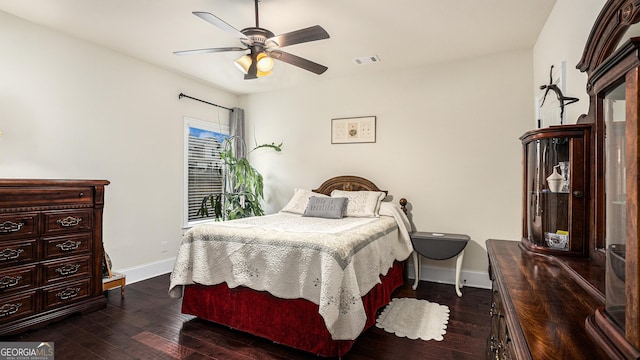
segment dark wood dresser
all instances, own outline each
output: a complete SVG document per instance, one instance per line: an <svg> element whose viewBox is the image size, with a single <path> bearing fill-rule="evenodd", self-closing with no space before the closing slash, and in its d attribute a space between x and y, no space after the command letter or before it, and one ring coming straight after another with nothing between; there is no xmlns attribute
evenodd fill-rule
<svg viewBox="0 0 640 360"><path fill-rule="evenodd" d="M110 183L105 180L38 180L0 179L0 335L12 334L40 326L74 313L85 313L102 308L107 304L102 290L102 222L105 186Z"/></svg>
<svg viewBox="0 0 640 360"><path fill-rule="evenodd" d="M586 259L559 259L553 256L534 253L524 249L519 241L489 240L486 242L489 259L490 269L489 273L492 281L492 304L491 311L492 331L488 341L488 359L606 359L610 358L589 335L585 328L585 321L605 300L596 288L591 288L591 283L582 282L568 270L566 261L573 261L572 268L579 268L582 262L592 273L583 275L598 278L604 274L604 269L600 271Z"/></svg>

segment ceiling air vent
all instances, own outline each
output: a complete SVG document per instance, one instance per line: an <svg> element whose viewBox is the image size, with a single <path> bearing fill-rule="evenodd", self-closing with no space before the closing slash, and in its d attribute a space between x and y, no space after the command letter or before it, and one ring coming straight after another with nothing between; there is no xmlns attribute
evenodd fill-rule
<svg viewBox="0 0 640 360"><path fill-rule="evenodd" d="M377 55L372 55L370 56L362 57L353 59L356 64L361 65L366 64L377 63L381 61Z"/></svg>

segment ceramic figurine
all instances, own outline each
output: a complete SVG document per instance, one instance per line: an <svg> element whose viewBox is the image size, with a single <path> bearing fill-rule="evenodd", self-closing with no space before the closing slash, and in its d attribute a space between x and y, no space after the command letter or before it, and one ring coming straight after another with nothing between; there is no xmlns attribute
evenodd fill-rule
<svg viewBox="0 0 640 360"><path fill-rule="evenodd" d="M550 191L555 193L559 192L562 188L564 184L564 180L563 176L559 173L558 174L558 169L559 165L555 165L553 173L549 176L546 178L548 185Z"/></svg>

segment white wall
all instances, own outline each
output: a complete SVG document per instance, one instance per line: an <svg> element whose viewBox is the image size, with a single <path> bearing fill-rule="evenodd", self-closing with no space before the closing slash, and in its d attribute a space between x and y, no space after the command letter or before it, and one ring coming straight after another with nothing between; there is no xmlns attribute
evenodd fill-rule
<svg viewBox="0 0 640 360"><path fill-rule="evenodd" d="M606 0L558 0L536 42L533 53L534 79L534 94L538 94L540 85L549 84L549 69L551 65L557 65L564 61L566 62L566 87L565 96L576 97L581 99L576 103L565 106L567 124L574 124L580 115L588 112L589 100L586 91L587 76L575 68L581 58L588 36L597 17Z"/></svg>
<svg viewBox="0 0 640 360"><path fill-rule="evenodd" d="M320 76L315 86L242 97L248 123L248 144L267 142L284 142L284 151L278 155L265 150L252 154L252 160L265 176L267 211L276 212L287 202L295 187L313 188L330 176L352 174L370 178L398 199L405 196L410 202L413 222L418 229L470 234L473 240L467 250L463 269L486 273L484 242L487 238L519 239L521 231L521 148L518 136L535 126L533 100L539 86L548 82L549 65L567 61L567 96L582 97L579 103L567 106L569 123L587 110L586 77L575 69L589 32L604 0L558 0L533 52L525 50L450 63L426 66L418 71L396 71L368 77L327 80ZM0 12L0 132L0 178L90 178L111 180L106 192L104 243L118 270L169 261L175 256L181 236L183 172L182 167L182 118L187 116L214 122L229 115L225 111L186 99L177 100L180 91L233 107L240 101L235 96L91 44L55 33ZM330 118L377 115L377 143L371 144L330 145ZM161 242L168 242L168 252L160 253ZM453 266L453 262L440 262L433 266Z"/></svg>
<svg viewBox="0 0 640 360"><path fill-rule="evenodd" d="M106 179L112 182L106 189L104 219L104 243L117 271L157 263L167 266L175 256L182 235L183 181L183 116L215 122L221 117L227 120L227 111L187 99L177 100L180 92L229 106L237 106L238 97L89 43L55 33L0 11L0 129L4 134L0 139L0 178L73 178ZM161 253L161 242L167 242L168 252Z"/></svg>
<svg viewBox="0 0 640 360"><path fill-rule="evenodd" d="M296 187L313 189L327 178L338 175L359 175L370 179L394 196L394 202L405 196L409 200L414 224L420 230L469 234L473 240L467 247L463 269L487 273L487 258L484 243L487 238L521 239L521 165L522 151L519 136L530 128L534 114L531 104L532 72L531 51L518 51L462 61L425 66L419 71L406 70L378 74L374 77L363 77L328 80L318 77L318 85L249 96L242 99L249 123L247 127L251 135L257 134L257 143L284 141L283 153L258 152L250 158L265 177L267 211L274 212L286 204ZM330 144L331 118L370 115L377 116L377 140L371 144ZM436 266L454 266L453 262L448 263L439 262Z"/></svg>

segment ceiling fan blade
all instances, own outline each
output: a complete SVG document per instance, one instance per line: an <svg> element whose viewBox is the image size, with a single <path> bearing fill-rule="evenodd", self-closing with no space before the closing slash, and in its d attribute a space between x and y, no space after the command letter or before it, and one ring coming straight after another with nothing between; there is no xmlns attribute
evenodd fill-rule
<svg viewBox="0 0 640 360"><path fill-rule="evenodd" d="M277 43L279 47L283 47L301 43L314 41L319 40L326 39L330 37L328 33L319 25L316 25L311 27L306 28L279 35L271 38L267 40L268 42L273 41Z"/></svg>
<svg viewBox="0 0 640 360"><path fill-rule="evenodd" d="M274 50L269 52L269 55L273 58L290 64L301 68L310 71L319 75L325 72L328 68L325 66L318 64L314 62L280 50Z"/></svg>
<svg viewBox="0 0 640 360"><path fill-rule="evenodd" d="M229 33L238 39L250 42L251 41L248 37L238 30L221 19L210 13L206 12L193 12L193 14L197 16L215 26L224 31Z"/></svg>
<svg viewBox="0 0 640 360"><path fill-rule="evenodd" d="M183 55L196 55L201 54L212 53L232 51L241 51L248 50L248 48L234 47L226 47L222 48L209 48L189 50L180 51L172 52L176 55L182 56Z"/></svg>

